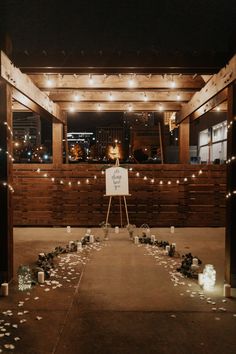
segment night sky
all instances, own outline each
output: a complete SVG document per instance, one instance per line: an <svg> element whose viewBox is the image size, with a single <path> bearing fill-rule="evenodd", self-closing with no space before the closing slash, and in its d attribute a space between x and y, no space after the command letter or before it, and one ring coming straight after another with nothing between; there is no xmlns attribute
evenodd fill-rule
<svg viewBox="0 0 236 354"><path fill-rule="evenodd" d="M71 51L82 49L86 51L107 50L121 50L126 52L138 50L183 51L211 51L222 52L235 51L236 25L236 0L152 0L121 0L117 1L107 0L84 0L70 1L34 0L5 0L6 20L8 31L12 37L15 52L26 50L31 51L44 49L49 50L65 49Z"/></svg>

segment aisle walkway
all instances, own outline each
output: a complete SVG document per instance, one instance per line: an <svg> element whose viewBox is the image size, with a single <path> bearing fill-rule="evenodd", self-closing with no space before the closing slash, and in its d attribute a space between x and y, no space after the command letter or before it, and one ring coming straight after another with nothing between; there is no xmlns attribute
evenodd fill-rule
<svg viewBox="0 0 236 354"><path fill-rule="evenodd" d="M59 341L55 343L54 354L152 354L156 353L163 354L193 354L197 353L212 354L232 354L236 352L236 341L235 337L236 325L236 318L233 317L232 306L235 312L235 303L229 303L230 310L217 316L208 303L199 299L199 295L191 295L190 290L197 293L200 289L191 282L187 281L185 287L173 286L167 269L163 266L158 266L155 258L149 255L145 247L137 247L128 240L126 232L118 235L113 234L112 238L100 252L95 252L90 261L86 266L79 287L75 293L73 304L67 318ZM214 306L222 306L222 298L217 298L218 303Z"/></svg>

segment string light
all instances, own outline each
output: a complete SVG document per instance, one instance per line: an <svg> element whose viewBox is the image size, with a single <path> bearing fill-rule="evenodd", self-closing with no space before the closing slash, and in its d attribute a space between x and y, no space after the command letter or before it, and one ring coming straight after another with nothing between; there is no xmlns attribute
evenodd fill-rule
<svg viewBox="0 0 236 354"><path fill-rule="evenodd" d="M111 92L110 92L109 96L109 100L112 101L113 101L113 96Z"/></svg>
<svg viewBox="0 0 236 354"><path fill-rule="evenodd" d="M143 179L146 180L147 180L147 177L145 175Z"/></svg>
<svg viewBox="0 0 236 354"><path fill-rule="evenodd" d="M163 106L160 104L158 108L159 111L163 111Z"/></svg>
<svg viewBox="0 0 236 354"><path fill-rule="evenodd" d="M159 183L161 185L163 185L163 181L161 179Z"/></svg>
<svg viewBox="0 0 236 354"><path fill-rule="evenodd" d="M97 110L100 111L101 111L101 104L98 104Z"/></svg>
<svg viewBox="0 0 236 354"><path fill-rule="evenodd" d="M136 177L139 177L140 175L140 173L138 171L136 174Z"/></svg>
<svg viewBox="0 0 236 354"><path fill-rule="evenodd" d="M144 93L144 98L143 99L146 103L148 101L148 97L147 97L146 93Z"/></svg>
<svg viewBox="0 0 236 354"><path fill-rule="evenodd" d="M184 179L184 182L187 182L188 180L186 176Z"/></svg>
<svg viewBox="0 0 236 354"><path fill-rule="evenodd" d="M167 181L169 182L166 184L170 185L171 183L171 181Z"/></svg>
<svg viewBox="0 0 236 354"><path fill-rule="evenodd" d="M180 101L181 97L180 94L177 94L177 98L176 96L177 101Z"/></svg>
<svg viewBox="0 0 236 354"><path fill-rule="evenodd" d="M82 183L79 181L77 181L77 185L80 185Z"/></svg>
<svg viewBox="0 0 236 354"><path fill-rule="evenodd" d="M86 179L86 184L89 184L89 179Z"/></svg>

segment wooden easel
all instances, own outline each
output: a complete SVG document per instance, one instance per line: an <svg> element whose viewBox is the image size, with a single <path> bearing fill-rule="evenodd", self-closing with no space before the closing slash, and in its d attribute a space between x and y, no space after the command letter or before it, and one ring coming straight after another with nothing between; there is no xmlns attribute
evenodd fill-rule
<svg viewBox="0 0 236 354"><path fill-rule="evenodd" d="M123 227L122 212L122 197L124 202L125 210L127 221L127 225L129 225L129 219L127 205L126 201L126 197L124 194L123 196L117 196L119 197L120 213L120 226ZM108 224L109 214L110 214L110 210L112 198L113 197L115 196L109 196L109 200L107 213L106 218L106 225ZM117 157L116 161L115 166L119 167L119 160Z"/></svg>

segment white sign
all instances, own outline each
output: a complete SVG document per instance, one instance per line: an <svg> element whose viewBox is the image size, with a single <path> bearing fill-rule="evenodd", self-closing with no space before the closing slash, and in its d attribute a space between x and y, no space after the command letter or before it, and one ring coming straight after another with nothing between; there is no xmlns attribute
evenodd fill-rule
<svg viewBox="0 0 236 354"><path fill-rule="evenodd" d="M128 176L128 170L124 168L120 167L113 167L106 169L106 195L109 196L124 196L129 195Z"/></svg>

